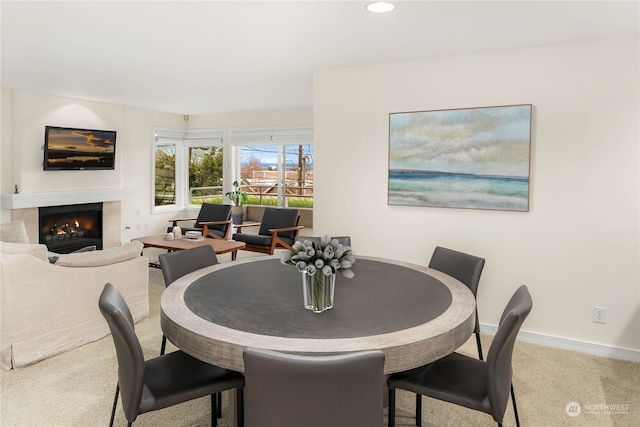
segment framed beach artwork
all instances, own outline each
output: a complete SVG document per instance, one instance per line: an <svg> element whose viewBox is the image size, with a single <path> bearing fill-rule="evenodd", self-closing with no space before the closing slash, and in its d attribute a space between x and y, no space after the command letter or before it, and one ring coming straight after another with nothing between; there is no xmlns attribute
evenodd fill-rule
<svg viewBox="0 0 640 427"><path fill-rule="evenodd" d="M395 113L389 114L389 156L388 205L400 205L517 211L529 211L529 184L532 104L521 105Z"/></svg>

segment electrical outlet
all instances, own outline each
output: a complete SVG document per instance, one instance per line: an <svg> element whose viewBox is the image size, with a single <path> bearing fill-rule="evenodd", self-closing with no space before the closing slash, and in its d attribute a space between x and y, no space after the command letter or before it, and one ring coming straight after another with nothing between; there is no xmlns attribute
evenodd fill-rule
<svg viewBox="0 0 640 427"><path fill-rule="evenodd" d="M136 227L138 231L141 231L142 230L142 226L141 224L137 224Z"/></svg>
<svg viewBox="0 0 640 427"><path fill-rule="evenodd" d="M605 307L601 307L595 306L593 310L593 321L597 323L602 323L602 324L606 323L606 309Z"/></svg>

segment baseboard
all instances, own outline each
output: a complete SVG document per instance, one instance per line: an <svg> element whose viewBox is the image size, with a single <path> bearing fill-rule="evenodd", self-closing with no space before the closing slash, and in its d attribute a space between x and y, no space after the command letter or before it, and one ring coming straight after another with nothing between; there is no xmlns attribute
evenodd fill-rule
<svg viewBox="0 0 640 427"><path fill-rule="evenodd" d="M636 362L640 362L640 351L636 350L610 346L571 339L552 336L525 331L520 331L517 338L522 341L544 346L575 351L588 354L605 357ZM494 335L497 329L496 326L480 324L481 333L489 335Z"/></svg>

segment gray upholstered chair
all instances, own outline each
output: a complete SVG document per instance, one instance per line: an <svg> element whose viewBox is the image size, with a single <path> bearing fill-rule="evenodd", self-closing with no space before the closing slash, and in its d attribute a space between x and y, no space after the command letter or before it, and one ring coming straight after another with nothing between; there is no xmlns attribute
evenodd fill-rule
<svg viewBox="0 0 640 427"><path fill-rule="evenodd" d="M298 241L303 242L307 240L317 243L321 243L320 242L321 237L317 236L299 236L299 235L295 237L295 241ZM342 245L347 246L351 246L351 240L350 236L334 236L330 237L333 239L337 239Z"/></svg>
<svg viewBox="0 0 640 427"><path fill-rule="evenodd" d="M273 255L276 248L281 248L290 249L295 240L299 230L304 227L299 225L300 215L298 209L290 209L266 207L259 228L258 234L242 233L242 226L238 224L237 228L238 232L233 235L232 239L246 244L246 250Z"/></svg>
<svg viewBox="0 0 640 427"><path fill-rule="evenodd" d="M183 235L188 231L196 231L201 232L203 236L227 240L231 232L231 228L232 218L231 220L232 209L232 205L221 204L203 203L197 218L173 219L168 221L173 222L167 231L169 231L181 221L195 221L192 226L181 226Z"/></svg>
<svg viewBox="0 0 640 427"><path fill-rule="evenodd" d="M293 426L316 427L348 427L361 426L374 427L383 425L383 379L384 353L380 351L359 352L328 356L309 356L286 354L264 350L248 348L244 353L245 379L245 426L250 427L272 427Z"/></svg>
<svg viewBox="0 0 640 427"><path fill-rule="evenodd" d="M234 388L238 389L239 398L238 415L242 420L242 388L245 382L242 374L205 363L181 351L177 351L145 361L140 343L136 335L130 311L122 296L115 287L107 282L99 299L99 309L106 320L111 331L116 351L118 363L118 379L110 422L113 427L119 392L121 391L122 406L130 427L138 415L157 410L211 394L211 407L212 425L216 427L217 423L214 394Z"/></svg>
<svg viewBox="0 0 640 427"><path fill-rule="evenodd" d="M395 422L395 397L396 389L404 389L415 393L419 396L424 395L490 414L500 427L502 424L510 392L514 410L516 425L520 426L512 380L512 354L517 335L522 324L532 309L532 300L526 286L520 286L510 299L501 317L496 334L489 348L486 362L478 359L455 353L427 365L403 372L392 374L387 381L389 389L389 427L393 427ZM421 426L421 408L416 404L416 425Z"/></svg>
<svg viewBox="0 0 640 427"><path fill-rule="evenodd" d="M159 261L163 274L166 287L175 281L185 275L203 268L218 264L218 260L213 247L209 245L205 245L186 250L170 252L158 256ZM221 417L222 396L219 392L217 398L217 416ZM160 355L165 355L167 338L163 333L162 339Z"/></svg>
<svg viewBox="0 0 640 427"><path fill-rule="evenodd" d="M162 270L166 287L175 281L185 275L200 269L213 265L218 264L218 260L214 250L211 245L205 245L186 250L170 252L158 255L160 266ZM165 354L166 341L166 337L163 335L160 355Z"/></svg>
<svg viewBox="0 0 640 427"><path fill-rule="evenodd" d="M480 258L475 256L438 246L434 251L428 267L442 272L457 279L468 287L476 299L478 286L485 262L485 258ZM475 315L476 319L474 332L475 334L479 358L483 361L483 355L480 337L480 331L477 307L476 305Z"/></svg>

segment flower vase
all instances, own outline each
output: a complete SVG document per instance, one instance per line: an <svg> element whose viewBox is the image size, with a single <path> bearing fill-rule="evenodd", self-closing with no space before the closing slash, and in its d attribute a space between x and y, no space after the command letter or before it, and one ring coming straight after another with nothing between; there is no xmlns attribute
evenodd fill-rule
<svg viewBox="0 0 640 427"><path fill-rule="evenodd" d="M316 313L320 313L333 307L336 274L324 275L319 271L314 274L308 274L305 270L302 273L304 307Z"/></svg>

